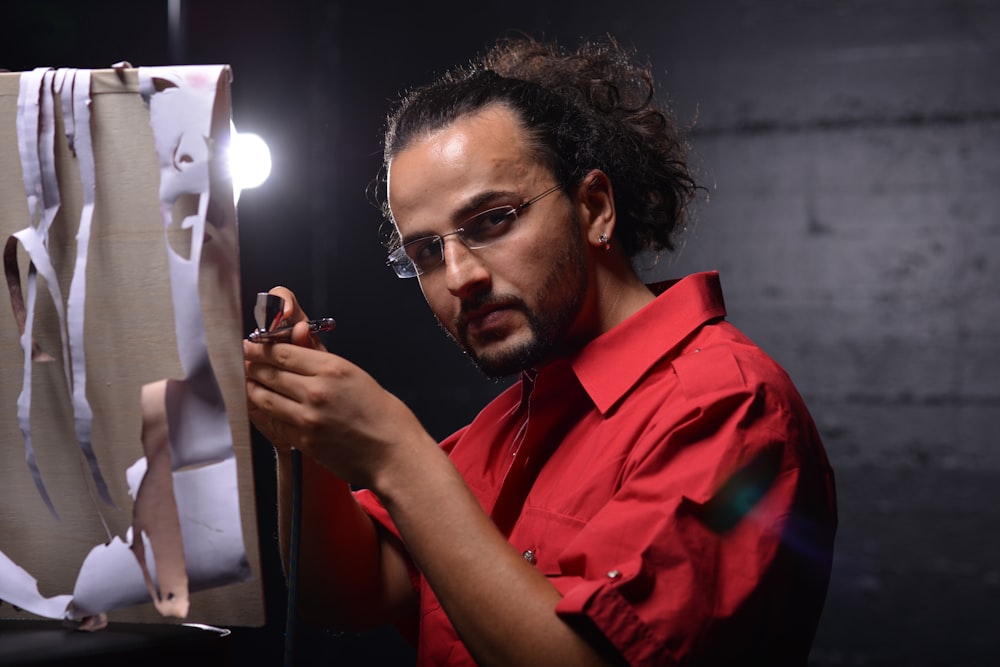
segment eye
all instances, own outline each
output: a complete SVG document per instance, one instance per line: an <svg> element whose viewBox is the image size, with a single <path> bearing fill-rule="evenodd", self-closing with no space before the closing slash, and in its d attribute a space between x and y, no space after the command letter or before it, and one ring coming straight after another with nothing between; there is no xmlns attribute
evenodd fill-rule
<svg viewBox="0 0 1000 667"><path fill-rule="evenodd" d="M442 256L441 247L442 241L439 236L432 236L409 242L403 246L407 255L415 264L424 265L438 261Z"/></svg>
<svg viewBox="0 0 1000 667"><path fill-rule="evenodd" d="M510 206L503 206L484 211L469 219L462 227L464 238L474 242L479 242L493 239L505 233L508 229L511 222L516 219L516 209Z"/></svg>

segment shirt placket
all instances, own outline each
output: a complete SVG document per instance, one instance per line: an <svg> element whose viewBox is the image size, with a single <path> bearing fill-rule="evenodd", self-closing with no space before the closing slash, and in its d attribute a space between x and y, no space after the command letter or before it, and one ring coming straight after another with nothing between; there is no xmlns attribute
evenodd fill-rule
<svg viewBox="0 0 1000 667"><path fill-rule="evenodd" d="M512 442L510 461L496 497L490 516L504 535L509 536L520 514L531 487L552 450L561 440L565 429L571 426L573 419L567 417L576 410L566 407L574 401L563 400L571 395L569 387L573 386L571 371L568 366L560 369L547 368L543 378L531 377L529 386L527 372L519 411L523 411L523 421ZM552 387L562 388L558 396L553 394ZM549 391L542 388L543 380Z"/></svg>

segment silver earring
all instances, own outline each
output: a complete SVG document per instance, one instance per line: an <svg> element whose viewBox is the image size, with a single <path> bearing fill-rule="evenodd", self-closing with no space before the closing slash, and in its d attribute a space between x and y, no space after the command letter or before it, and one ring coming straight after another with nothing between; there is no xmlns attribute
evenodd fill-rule
<svg viewBox="0 0 1000 667"><path fill-rule="evenodd" d="M604 251L610 250L609 236L605 233L601 233L598 239L599 243L603 246Z"/></svg>

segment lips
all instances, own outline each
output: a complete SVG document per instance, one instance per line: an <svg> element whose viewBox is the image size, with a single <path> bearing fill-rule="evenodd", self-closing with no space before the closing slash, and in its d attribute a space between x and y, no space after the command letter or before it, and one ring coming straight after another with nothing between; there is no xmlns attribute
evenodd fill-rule
<svg viewBox="0 0 1000 667"><path fill-rule="evenodd" d="M516 304L501 302L492 302L466 310L459 316L458 329L465 336L480 337L484 335L488 335L491 331L503 326L509 314L516 308Z"/></svg>
<svg viewBox="0 0 1000 667"><path fill-rule="evenodd" d="M488 307L479 309L463 318L466 331L474 335L485 331L500 325L509 311L509 308L498 305L492 305Z"/></svg>

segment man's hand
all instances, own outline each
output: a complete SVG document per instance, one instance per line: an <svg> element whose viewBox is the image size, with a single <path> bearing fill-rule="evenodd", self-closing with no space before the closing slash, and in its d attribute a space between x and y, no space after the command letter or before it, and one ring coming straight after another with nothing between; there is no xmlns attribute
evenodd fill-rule
<svg viewBox="0 0 1000 667"><path fill-rule="evenodd" d="M431 447L437 446L409 409L360 368L343 358L327 352L308 333L304 315L289 291L274 291L290 303L289 320L296 320L291 344L259 344L243 342L249 414L254 424L281 452L296 448L345 481L375 488L380 472L390 466L407 447L417 443Z"/></svg>

